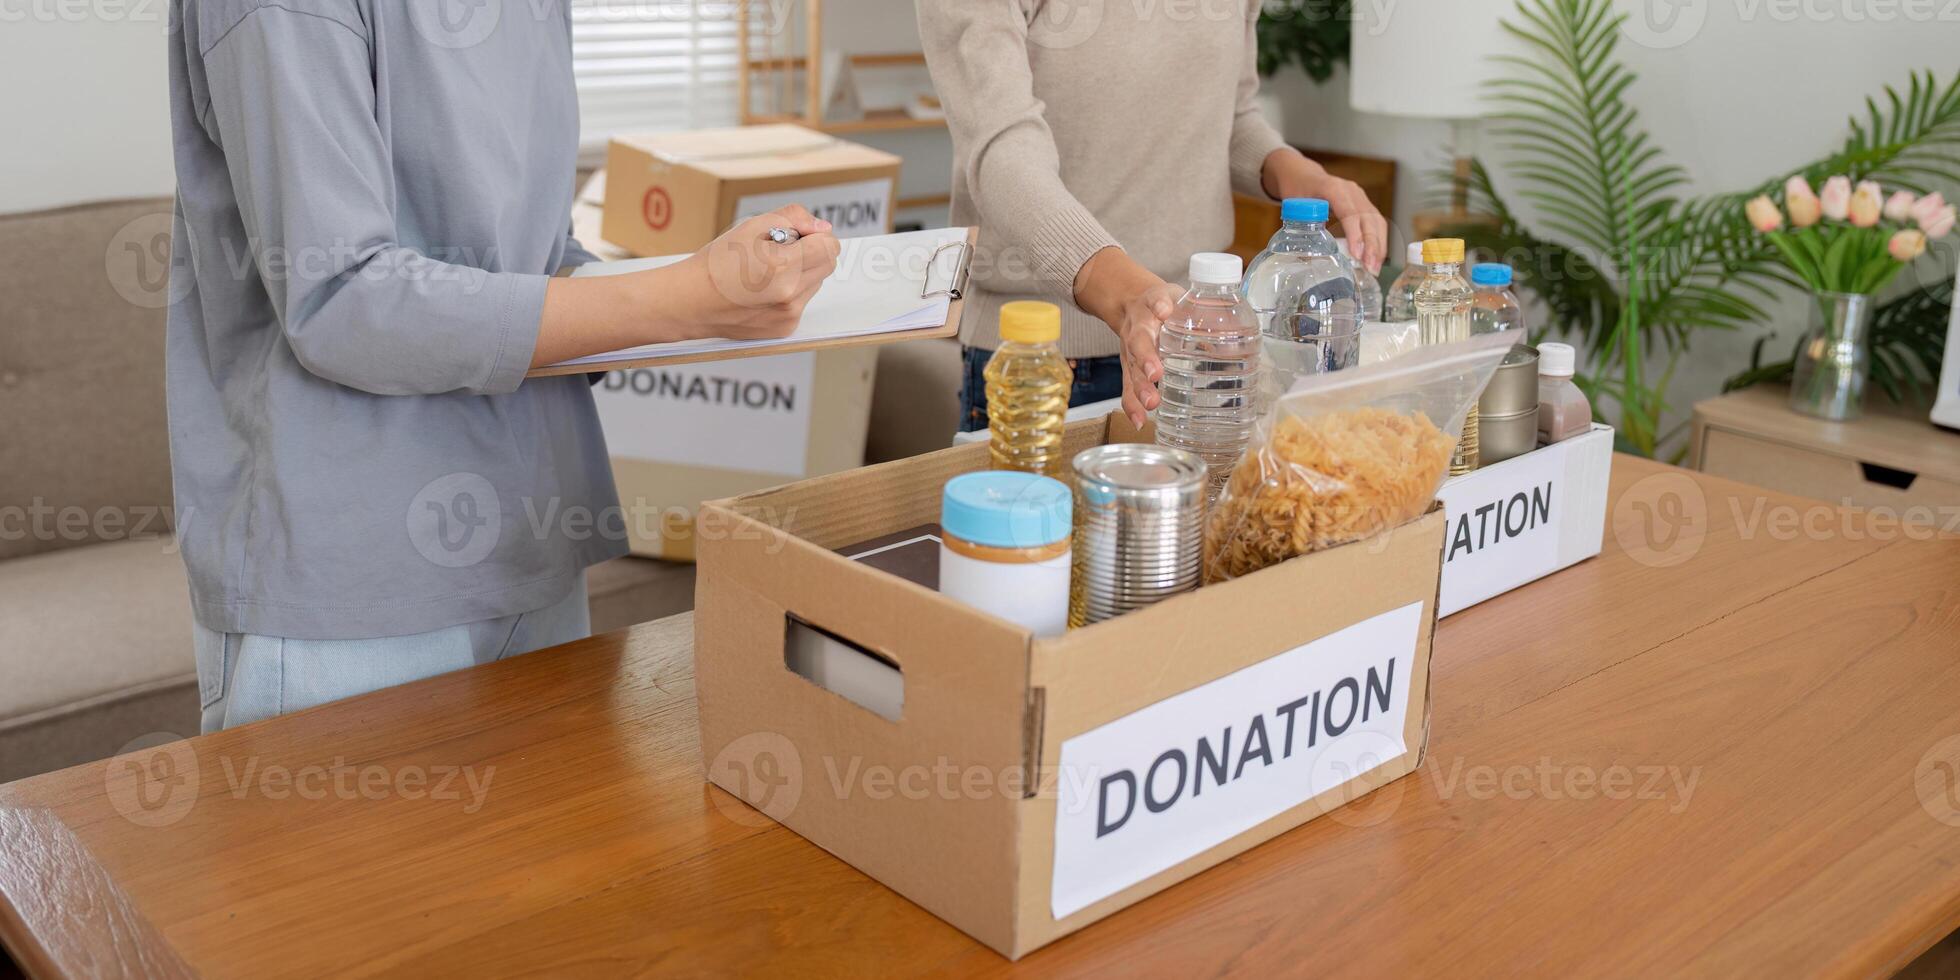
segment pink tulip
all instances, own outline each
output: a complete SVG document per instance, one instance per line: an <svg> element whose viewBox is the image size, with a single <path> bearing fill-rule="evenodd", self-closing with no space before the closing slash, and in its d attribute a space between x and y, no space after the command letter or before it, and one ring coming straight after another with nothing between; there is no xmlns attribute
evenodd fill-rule
<svg viewBox="0 0 1960 980"><path fill-rule="evenodd" d="M1902 229L1893 235L1888 243L1888 251L1895 260L1903 263L1912 261L1925 252L1927 240L1925 234L1915 229Z"/></svg>
<svg viewBox="0 0 1960 980"><path fill-rule="evenodd" d="M1916 219L1920 219L1935 213L1946 204L1942 194L1937 191L1917 200L1911 207L1909 213Z"/></svg>
<svg viewBox="0 0 1960 980"><path fill-rule="evenodd" d="M1856 187L1851 196L1848 212L1851 223L1856 227L1867 228L1875 226L1880 219L1883 205L1882 189L1876 182L1862 181Z"/></svg>
<svg viewBox="0 0 1960 980"><path fill-rule="evenodd" d="M1793 175L1787 181L1785 187L1785 197L1791 223L1794 227L1803 228L1815 225L1821 216L1821 204L1809 184L1802 175Z"/></svg>
<svg viewBox="0 0 1960 980"><path fill-rule="evenodd" d="M1912 208L1916 202L1915 196L1909 192L1901 190L1893 193L1887 200L1882 211L1884 218L1896 222L1903 223L1909 220Z"/></svg>
<svg viewBox="0 0 1960 980"><path fill-rule="evenodd" d="M1952 231L1956 223L1956 206L1948 205L1940 210L1932 219L1921 223L1921 229L1928 238L1937 239L1945 236Z"/></svg>
<svg viewBox="0 0 1960 980"><path fill-rule="evenodd" d="M1852 186L1847 176L1837 175L1828 179L1819 197L1824 217L1836 221L1845 220L1848 216Z"/></svg>
<svg viewBox="0 0 1960 980"><path fill-rule="evenodd" d="M1782 227L1783 217L1776 205L1767 195L1760 195L1747 202L1745 212L1753 227L1759 232L1766 233L1775 231Z"/></svg>

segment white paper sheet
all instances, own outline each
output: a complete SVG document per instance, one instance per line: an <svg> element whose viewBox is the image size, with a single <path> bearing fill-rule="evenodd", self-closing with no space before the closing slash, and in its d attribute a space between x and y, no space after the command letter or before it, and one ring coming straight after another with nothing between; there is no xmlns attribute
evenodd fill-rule
<svg viewBox="0 0 1960 980"><path fill-rule="evenodd" d="M967 228L949 228L843 240L836 270L807 305L800 326L786 338L745 341L714 339L648 345L564 361L559 366L596 367L623 362L729 351L767 352L772 347L814 340L841 339L940 327L947 322L951 300L946 294L922 299L921 292L942 289L950 282L960 259L959 248L943 251L930 271L927 267L939 246L966 239ZM573 272L576 277L625 274L657 268L684 260L688 256L668 256L588 264Z"/></svg>

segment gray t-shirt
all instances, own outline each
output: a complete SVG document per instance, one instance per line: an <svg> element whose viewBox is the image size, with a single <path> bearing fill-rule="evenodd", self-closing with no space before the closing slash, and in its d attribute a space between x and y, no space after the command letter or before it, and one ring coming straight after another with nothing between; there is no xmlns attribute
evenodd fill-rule
<svg viewBox="0 0 1960 980"><path fill-rule="evenodd" d="M542 608L562 598L583 568L626 550L601 428L584 377L524 381L540 326L548 274L591 258L568 233L578 133L566 0L183 0L172 4L170 91L178 188L167 350L168 409L179 532L197 620L208 629L317 640L410 634Z"/></svg>

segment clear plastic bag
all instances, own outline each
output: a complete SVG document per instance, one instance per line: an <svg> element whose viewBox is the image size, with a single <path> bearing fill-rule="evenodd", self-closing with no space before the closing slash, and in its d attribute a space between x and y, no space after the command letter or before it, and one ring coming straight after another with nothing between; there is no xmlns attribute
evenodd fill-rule
<svg viewBox="0 0 1960 980"><path fill-rule="evenodd" d="M1489 334L1458 342L1423 347L1385 362L1334 373L1301 377L1265 416L1209 516L1205 544L1206 581L1215 582L1240 576L1294 556L1366 538L1417 518L1427 510L1448 473L1450 458L1468 413L1516 339L1508 334Z"/></svg>
<svg viewBox="0 0 1960 980"><path fill-rule="evenodd" d="M1392 323L1369 321L1361 326L1359 361L1364 366L1390 360L1418 349L1421 345L1421 334L1418 322L1412 320Z"/></svg>

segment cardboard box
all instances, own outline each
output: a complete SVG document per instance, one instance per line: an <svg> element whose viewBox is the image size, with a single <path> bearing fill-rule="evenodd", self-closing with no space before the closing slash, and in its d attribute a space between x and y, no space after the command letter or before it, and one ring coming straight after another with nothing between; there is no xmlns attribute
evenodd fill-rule
<svg viewBox="0 0 1960 980"><path fill-rule="evenodd" d="M1596 423L1588 433L1446 481L1437 494L1449 518L1440 595L1440 613L1444 617L1599 554L1603 544L1614 429Z"/></svg>
<svg viewBox="0 0 1960 980"><path fill-rule="evenodd" d="M835 225L840 237L891 232L900 157L794 125L770 125L613 138L609 146L602 230L604 239L642 257L692 253L738 221L789 204L801 204Z"/></svg>
<svg viewBox="0 0 1960 980"><path fill-rule="evenodd" d="M1384 536L1300 558L1048 640L833 550L935 522L945 479L987 467L986 446L970 445L707 504L699 520L695 663L702 743L709 779L762 813L727 802L739 817L775 819L1008 957L1019 957L1416 769L1427 742L1429 660L1445 521L1439 509ZM903 685L882 714L799 673L810 633L851 649L866 667ZM1070 425L1065 449L1139 438L1120 416ZM1300 603L1300 596L1339 596L1339 601Z"/></svg>
<svg viewBox="0 0 1960 980"><path fill-rule="evenodd" d="M701 502L863 465L877 357L876 347L850 347L746 359L612 371L593 389L633 554L688 562L695 558L694 519Z"/></svg>

